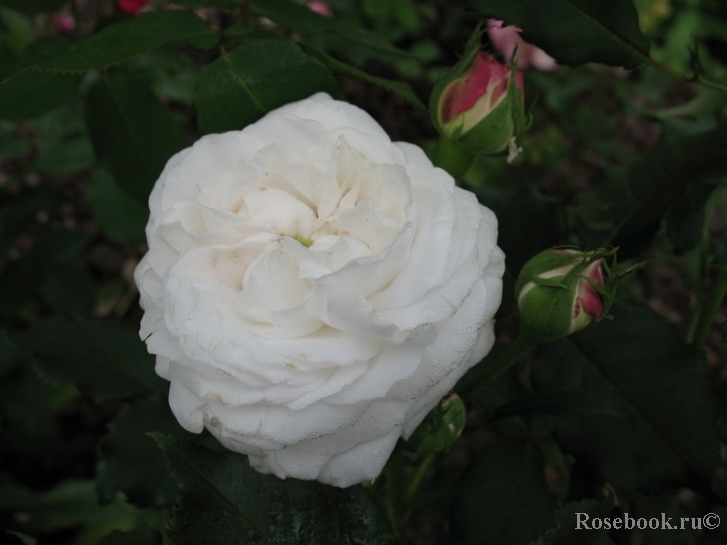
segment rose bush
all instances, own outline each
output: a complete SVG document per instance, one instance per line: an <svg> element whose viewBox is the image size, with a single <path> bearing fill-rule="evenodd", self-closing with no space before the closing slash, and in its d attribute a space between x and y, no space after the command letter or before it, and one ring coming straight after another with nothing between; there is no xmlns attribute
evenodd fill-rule
<svg viewBox="0 0 727 545"><path fill-rule="evenodd" d="M254 468L284 478L315 479L342 487L377 477L400 436L407 437L466 370L481 359L493 344L493 316L500 303L504 256L496 245L497 219L468 192L456 187L449 174L433 166L418 146L393 142L370 116L356 107L319 94L278 109L241 131L209 135L170 159L149 197L151 213L147 228L149 251L134 273L145 312L140 333L156 358L156 372L171 383L168 402L182 427L194 433L206 428L228 448L248 455Z"/></svg>

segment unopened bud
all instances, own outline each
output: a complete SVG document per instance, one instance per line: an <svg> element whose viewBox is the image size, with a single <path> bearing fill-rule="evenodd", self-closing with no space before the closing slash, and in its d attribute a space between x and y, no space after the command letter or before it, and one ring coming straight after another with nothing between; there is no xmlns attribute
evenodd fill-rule
<svg viewBox="0 0 727 545"><path fill-rule="evenodd" d="M430 104L431 117L440 133L468 153L472 154L499 155L517 150L516 137L527 130L527 122L524 110L522 73L507 65L501 63L490 54L479 51L479 44L470 45L461 61L435 86Z"/></svg>
<svg viewBox="0 0 727 545"><path fill-rule="evenodd" d="M521 325L523 333L538 341L547 341L562 337L583 329L602 318L606 309L605 300L607 290L604 268L605 257L614 253L605 251L586 252L570 249L550 249L536 255L523 268L518 278L515 289L521 313Z"/></svg>

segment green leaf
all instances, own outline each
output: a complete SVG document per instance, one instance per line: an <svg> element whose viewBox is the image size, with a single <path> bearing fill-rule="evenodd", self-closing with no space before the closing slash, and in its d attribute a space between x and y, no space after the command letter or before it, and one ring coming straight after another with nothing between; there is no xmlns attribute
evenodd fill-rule
<svg viewBox="0 0 727 545"><path fill-rule="evenodd" d="M75 76L45 73L41 74L25 74L0 84L0 119L12 121L18 121L35 117L61 105L72 98L76 92L80 78Z"/></svg>
<svg viewBox="0 0 727 545"><path fill-rule="evenodd" d="M341 95L336 82L322 65L301 51L298 46L288 40L262 39L244 44L205 67L202 71L195 90L194 102L197 113L197 121L200 132L207 134L241 129L259 119L268 112L288 103L304 99L319 91L323 91L335 96Z"/></svg>
<svg viewBox="0 0 727 545"><path fill-rule="evenodd" d="M7 530L7 534L10 534L14 536L18 539L18 543L20 543L23 545L36 545L36 540L29 536L20 532L16 532Z"/></svg>
<svg viewBox="0 0 727 545"><path fill-rule="evenodd" d="M187 442L154 436L166 454L171 469L182 491L166 536L171 545L237 545L241 543L266 543L278 545L317 545L390 544L393 540L390 529L365 489L360 486L341 489L314 482L294 480L282 480L270 475L262 475L249 467L247 457L230 451L214 452Z"/></svg>
<svg viewBox="0 0 727 545"><path fill-rule="evenodd" d="M257 15L269 18L275 22L289 27L299 32L305 36L315 37L325 33L332 33L359 48L366 48L398 56L411 57L409 53L393 46L385 39L377 34L335 17L327 17L312 11L305 6L289 0L251 0L251 7Z"/></svg>
<svg viewBox="0 0 727 545"><path fill-rule="evenodd" d="M30 119L62 105L75 97L81 77L76 75L45 73L39 74L27 73L7 81L1 82L7 77L25 67L41 63L67 49L71 42L67 38L57 37L47 37L38 40L17 55L7 52L0 56L0 119L15 121Z"/></svg>
<svg viewBox="0 0 727 545"><path fill-rule="evenodd" d="M199 49L210 49L216 45L219 33L207 27L204 21L189 11L178 10L143 13L128 20L110 25L99 32L73 45L56 57L25 70L45 70L70 73L77 73L93 70L100 70L127 61L139 54L156 48L165 43L183 41Z"/></svg>
<svg viewBox="0 0 727 545"><path fill-rule="evenodd" d="M423 110L427 111L427 108L417 96L411 86L407 82L391 80L371 75L351 65L338 60L317 48L309 44L300 44L304 51L318 59L326 68L335 73L343 75L355 77L374 84L393 92L410 103L412 105Z"/></svg>
<svg viewBox="0 0 727 545"><path fill-rule="evenodd" d="M58 379L73 379L80 389L84 390L95 400L123 399L131 396L166 391L167 383L154 374L154 359L146 350L145 346L136 333L116 321L92 319L81 321L59 316L35 322L24 336L24 346L35 358L43 370Z"/></svg>
<svg viewBox="0 0 727 545"><path fill-rule="evenodd" d="M680 202L688 185L709 182L716 178L724 178L727 174L727 156L724 152L727 147L727 125L724 124L706 131L696 132L685 130L675 122L665 124L664 137L650 153L629 170L629 188L637 204L612 236L610 244L620 247L619 257L623 259L638 254L650 245L665 215L675 203Z"/></svg>
<svg viewBox="0 0 727 545"><path fill-rule="evenodd" d="M184 146L184 142L180 127L169 111L164 108L146 85L119 74L111 78L98 80L88 92L86 120L99 161L112 173L120 188L137 201L145 204L153 186L167 161Z"/></svg>
<svg viewBox="0 0 727 545"><path fill-rule="evenodd" d="M93 165L95 158L92 146L87 134L83 133L70 135L60 135L56 134L37 141L38 153L33 164L34 168L43 173L58 174L64 174L73 173L87 168Z"/></svg>
<svg viewBox="0 0 727 545"><path fill-rule="evenodd" d="M161 397L153 397L130 405L121 410L108 426L109 432L100 442L98 450L97 490L102 504L111 501L120 491L125 493L130 502L143 507L152 506L172 506L178 489L170 474L162 452L148 432L156 432L167 435L182 436L184 432L172 414L166 399Z"/></svg>
<svg viewBox="0 0 727 545"><path fill-rule="evenodd" d="M533 384L540 391L567 391L578 389L587 390L593 399L619 407L626 417L620 419L585 413L573 415L566 419L550 419L550 425L564 448L586 465L599 471L603 478L618 488L653 493L669 487L688 486L708 494L710 479L718 461L719 445L712 400L707 390L704 358L685 343L660 319L647 309L641 309L616 301L612 308L614 318L541 348L533 369Z"/></svg>
<svg viewBox="0 0 727 545"><path fill-rule="evenodd" d="M66 481L46 492L38 493L3 478L0 482L0 509L16 513L22 513L20 526L23 531L46 532L71 528L84 524L106 524L123 519L137 517L142 513L119 498L110 504L105 506L99 506L95 494L93 481L79 480Z"/></svg>
<svg viewBox="0 0 727 545"><path fill-rule="evenodd" d="M33 168L39 172L54 174L65 174L77 172L91 166L95 161L93 150L84 122L81 101L74 101L67 107L55 109L25 122L34 138L34 143L37 150L33 163ZM9 84L15 83L13 79Z"/></svg>
<svg viewBox="0 0 727 545"><path fill-rule="evenodd" d="M631 0L470 0L471 4L482 11L486 16L503 20L506 24L519 26L523 31L523 39L541 48L560 63L574 66L592 62L596 62L628 68L634 68L643 64L648 60L649 44L639 29L637 13Z"/></svg>
<svg viewBox="0 0 727 545"><path fill-rule="evenodd" d="M86 187L90 208L96 219L107 234L130 247L134 248L145 242L145 227L149 214L148 210L121 190L111 175L106 170L97 170L92 174Z"/></svg>
<svg viewBox="0 0 727 545"><path fill-rule="evenodd" d="M488 543L496 543L500 545L521 545L537 539L541 534L555 525L555 502L544 479L543 461L535 444L518 441L500 441L487 447L479 453L454 490L450 538L452 543L467 545L481 544L485 536Z"/></svg>
<svg viewBox="0 0 727 545"><path fill-rule="evenodd" d="M15 126L9 123L3 123L0 126L0 160L7 161L14 159L28 152L31 146L31 140L24 136L20 136L17 131Z"/></svg>
<svg viewBox="0 0 727 545"><path fill-rule="evenodd" d="M34 13L51 11L56 9L62 5L67 0L0 0L0 7L4 7L28 13Z"/></svg>

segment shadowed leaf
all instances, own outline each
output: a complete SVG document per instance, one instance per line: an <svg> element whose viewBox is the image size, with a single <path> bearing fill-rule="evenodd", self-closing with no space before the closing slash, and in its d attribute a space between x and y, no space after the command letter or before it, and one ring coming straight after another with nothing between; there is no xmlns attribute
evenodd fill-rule
<svg viewBox="0 0 727 545"><path fill-rule="evenodd" d="M199 49L211 49L217 42L219 34L206 26L204 21L189 11L175 10L144 13L127 20L109 26L87 38L72 45L58 56L25 70L45 70L76 73L92 70L100 70L129 60L139 54L156 48L165 43L183 41Z"/></svg>
<svg viewBox="0 0 727 545"><path fill-rule="evenodd" d="M705 362L701 356L684 342L663 322L648 309L639 309L617 301L612 308L614 318L542 348L534 365L533 382L537 389L550 391L579 389L587 391L595 401L608 403L619 408L626 417L620 419L585 413L550 420L550 424L565 449L590 466L598 469L605 479L621 488L653 493L675 486L690 486L702 492L708 491L710 479L718 461L719 439L714 421L713 402L707 390Z"/></svg>
<svg viewBox="0 0 727 545"><path fill-rule="evenodd" d="M322 65L307 55L294 43L283 40L262 39L244 44L205 67L202 71L195 90L194 99L199 130L203 133L219 133L231 130L239 130L256 121L270 111L291 102L304 99L319 91L327 92L335 97L340 95L336 82Z"/></svg>
<svg viewBox="0 0 727 545"><path fill-rule="evenodd" d="M168 159L183 147L184 143L180 127L170 113L144 84L121 75L106 79L100 79L88 90L86 120L96 154L101 162L113 175L120 188L137 201L145 204L153 186Z"/></svg>
<svg viewBox="0 0 727 545"><path fill-rule="evenodd" d="M342 489L314 482L295 480L282 480L270 475L263 475L250 468L247 457L230 451L214 452L200 446L155 435L156 439L166 454L171 469L182 491L172 520L166 534L171 545L236 545L240 543L257 544L296 545L303 543L307 545L376 545L391 544L393 536L367 492L360 485Z"/></svg>

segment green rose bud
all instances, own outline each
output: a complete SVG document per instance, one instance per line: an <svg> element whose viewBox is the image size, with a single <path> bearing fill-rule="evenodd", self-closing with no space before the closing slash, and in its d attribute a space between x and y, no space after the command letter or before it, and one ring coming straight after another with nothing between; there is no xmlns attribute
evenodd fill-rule
<svg viewBox="0 0 727 545"><path fill-rule="evenodd" d="M584 252L571 249L550 249L536 255L523 268L517 280L515 289L521 314L521 328L524 335L539 342L544 342L565 336L580 330L601 319L607 309L606 301L610 301L613 297L608 294L604 273L605 257L612 255L613 251Z"/></svg>

